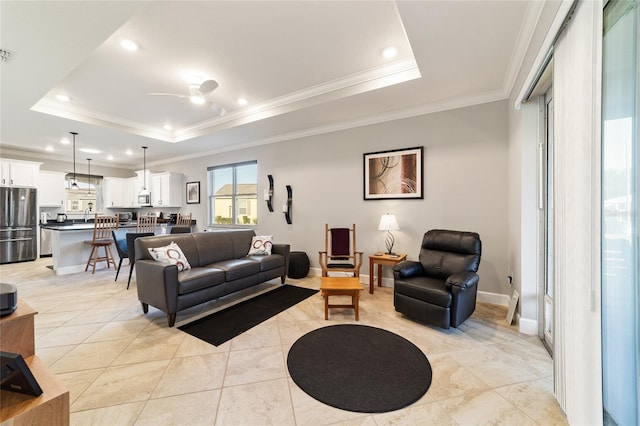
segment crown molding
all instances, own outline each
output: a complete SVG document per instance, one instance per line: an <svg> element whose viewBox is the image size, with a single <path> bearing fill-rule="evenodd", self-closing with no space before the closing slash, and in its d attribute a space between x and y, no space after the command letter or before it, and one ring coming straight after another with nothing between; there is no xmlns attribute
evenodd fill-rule
<svg viewBox="0 0 640 426"><path fill-rule="evenodd" d="M168 132L120 117L110 115L47 99L42 99L33 106L31 110L80 122L117 129L133 134L171 143L183 142L212 132L246 124L290 112L299 109L407 81L421 77L416 61L412 57L320 84L306 89L280 96L233 113L203 121L197 124Z"/></svg>
<svg viewBox="0 0 640 426"><path fill-rule="evenodd" d="M500 101L508 99L503 90L499 90L475 96L463 97L406 108L369 116L360 119L348 120L331 124L273 136L244 143L236 144L198 153L175 157L170 160L157 162L158 165L185 161L206 156L235 151L249 148L303 138L372 125L440 112Z"/></svg>

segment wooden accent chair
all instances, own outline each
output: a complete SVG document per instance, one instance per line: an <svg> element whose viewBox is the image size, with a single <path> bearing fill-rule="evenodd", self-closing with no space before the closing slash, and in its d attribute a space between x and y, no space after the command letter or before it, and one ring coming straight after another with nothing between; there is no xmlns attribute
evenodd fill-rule
<svg viewBox="0 0 640 426"><path fill-rule="evenodd" d="M136 231L138 233L149 233L147 232L155 233L157 224L157 217L154 215L139 215L137 220Z"/></svg>
<svg viewBox="0 0 640 426"><path fill-rule="evenodd" d="M92 240L83 241L87 244L91 245L92 249L88 260L85 269L86 272L91 264L92 266L92 274L95 273L95 267L98 262L105 261L108 269L112 264L116 269L115 261L110 249L111 244L114 242L112 231L118 228L118 216L99 216L96 212L94 222L94 230ZM99 256L99 249L104 247L104 256Z"/></svg>
<svg viewBox="0 0 640 426"><path fill-rule="evenodd" d="M356 244L356 226L354 223L351 228L329 228L329 224L325 224L325 250L319 252L319 260L322 270L322 276L327 277L329 272L344 272L353 273L353 277L359 277L359 271L363 262L363 251L357 251Z"/></svg>

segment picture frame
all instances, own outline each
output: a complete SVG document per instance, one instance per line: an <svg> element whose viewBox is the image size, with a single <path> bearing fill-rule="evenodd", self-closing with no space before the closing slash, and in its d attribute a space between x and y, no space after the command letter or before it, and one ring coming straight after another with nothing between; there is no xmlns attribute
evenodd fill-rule
<svg viewBox="0 0 640 426"><path fill-rule="evenodd" d="M423 184L424 178L423 155L423 147L413 147L401 149L367 153L363 154L363 192L364 200L397 199L424 199Z"/></svg>
<svg viewBox="0 0 640 426"><path fill-rule="evenodd" d="M192 182L186 182L186 204L200 204L200 181L196 181Z"/></svg>

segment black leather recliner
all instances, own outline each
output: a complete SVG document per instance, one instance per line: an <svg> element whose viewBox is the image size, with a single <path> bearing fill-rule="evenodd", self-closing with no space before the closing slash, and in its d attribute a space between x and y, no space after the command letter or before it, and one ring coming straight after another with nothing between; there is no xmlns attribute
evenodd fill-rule
<svg viewBox="0 0 640 426"><path fill-rule="evenodd" d="M478 233L446 230L431 230L424 234L418 261L404 261L394 266L394 305L396 310L415 320L447 329L451 326L456 327L467 319L475 309L478 282L480 278L477 274L481 256L481 241Z"/></svg>

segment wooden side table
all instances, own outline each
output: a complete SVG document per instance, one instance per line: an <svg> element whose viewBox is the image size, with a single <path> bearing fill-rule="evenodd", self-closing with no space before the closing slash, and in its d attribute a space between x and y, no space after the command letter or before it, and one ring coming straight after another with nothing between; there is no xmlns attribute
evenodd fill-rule
<svg viewBox="0 0 640 426"><path fill-rule="evenodd" d="M374 254L369 256L369 287L370 294L374 294L374 264L377 264L378 287L381 287L382 277L382 266L393 266L405 260L406 260L407 254L401 254L391 255L384 253L386 254L378 255Z"/></svg>
<svg viewBox="0 0 640 426"><path fill-rule="evenodd" d="M38 397L0 389L0 423L4 426L42 425L67 426L70 420L70 412L69 391L55 375L48 369L47 365L34 354L34 318L37 312L23 300L19 298L17 310L11 314L0 318L0 350L5 352L20 353L43 391L43 394Z"/></svg>

